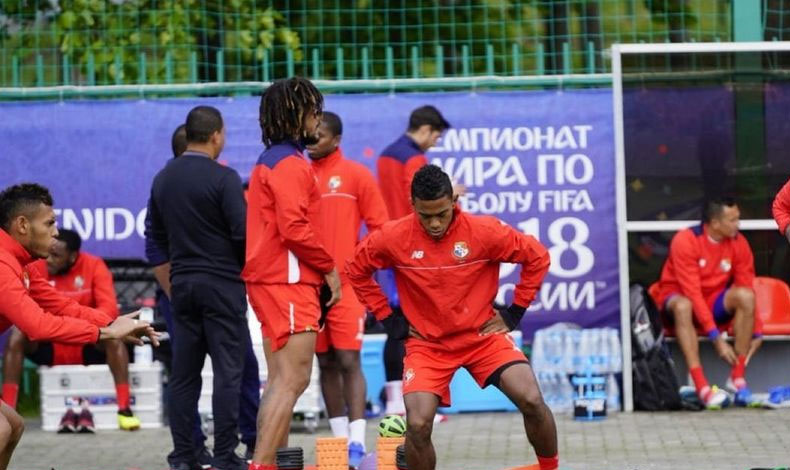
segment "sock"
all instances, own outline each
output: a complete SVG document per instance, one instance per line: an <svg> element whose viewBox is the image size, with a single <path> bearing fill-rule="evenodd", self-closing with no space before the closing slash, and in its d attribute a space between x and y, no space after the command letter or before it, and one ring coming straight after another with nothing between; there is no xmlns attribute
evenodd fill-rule
<svg viewBox="0 0 790 470"><path fill-rule="evenodd" d="M115 389L116 387L117 401L118 409L121 410L130 409L130 387L128 383L124 383L122 384L116 384Z"/></svg>
<svg viewBox="0 0 790 470"><path fill-rule="evenodd" d="M733 367L730 376L737 390L741 390L747 386L745 379L745 365L746 357L743 355L739 355L736 363Z"/></svg>
<svg viewBox="0 0 790 470"><path fill-rule="evenodd" d="M349 428L349 422L347 416L337 416L339 417L329 418L329 422L332 433L334 437L339 438L346 438L350 435L348 434Z"/></svg>
<svg viewBox="0 0 790 470"><path fill-rule="evenodd" d="M248 470L278 470L278 469L276 464L263 464L252 462L248 465Z"/></svg>
<svg viewBox="0 0 790 470"><path fill-rule="evenodd" d="M392 381L386 382L385 387L387 402L385 408L385 414L405 414L405 408L402 391L403 382L399 380L397 381Z"/></svg>
<svg viewBox="0 0 790 470"><path fill-rule="evenodd" d="M15 409L17 405L19 384L5 383L2 386L2 400L9 406L13 409Z"/></svg>
<svg viewBox="0 0 790 470"><path fill-rule="evenodd" d="M349 442L357 442L363 445L363 451L365 448L365 441L366 419L358 419L353 421L349 425Z"/></svg>
<svg viewBox="0 0 790 470"><path fill-rule="evenodd" d="M559 467L559 461L558 454L556 454L552 457L545 457L537 456L538 461L540 470L557 470Z"/></svg>
<svg viewBox="0 0 790 470"><path fill-rule="evenodd" d="M705 402L711 390L703 371L702 366L698 366L690 369L690 373L699 397Z"/></svg>

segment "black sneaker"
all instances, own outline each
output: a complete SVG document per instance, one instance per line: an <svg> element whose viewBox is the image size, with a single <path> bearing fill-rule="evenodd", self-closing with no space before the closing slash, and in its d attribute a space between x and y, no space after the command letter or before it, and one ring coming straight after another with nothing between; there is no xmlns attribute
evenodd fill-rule
<svg viewBox="0 0 790 470"><path fill-rule="evenodd" d="M211 453L208 448L204 445L197 453L196 457L197 461L202 469L210 469L213 465L213 457Z"/></svg>
<svg viewBox="0 0 790 470"><path fill-rule="evenodd" d="M189 463L185 462L181 462L177 464L170 464L170 470L202 470L202 468L197 462Z"/></svg>
<svg viewBox="0 0 790 470"><path fill-rule="evenodd" d="M402 444L396 448L396 468L399 470L408 470L405 453L405 446Z"/></svg>

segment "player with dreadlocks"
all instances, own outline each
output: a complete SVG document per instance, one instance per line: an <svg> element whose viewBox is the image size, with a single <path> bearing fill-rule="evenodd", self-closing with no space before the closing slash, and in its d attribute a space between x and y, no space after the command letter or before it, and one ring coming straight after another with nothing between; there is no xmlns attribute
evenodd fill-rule
<svg viewBox="0 0 790 470"><path fill-rule="evenodd" d="M319 304L319 288L325 280L332 294L326 306L337 304L341 296L340 279L332 256L325 250L315 229L321 196L313 170L302 154L305 145L317 142L324 98L309 80L296 77L274 82L264 93L261 99L259 118L265 148L251 174L248 198L246 264L243 273L251 305L262 324L262 332L271 347L268 382L258 416L259 433L250 470L276 470L276 448L287 446L288 433L294 405L309 383L321 310Z"/></svg>

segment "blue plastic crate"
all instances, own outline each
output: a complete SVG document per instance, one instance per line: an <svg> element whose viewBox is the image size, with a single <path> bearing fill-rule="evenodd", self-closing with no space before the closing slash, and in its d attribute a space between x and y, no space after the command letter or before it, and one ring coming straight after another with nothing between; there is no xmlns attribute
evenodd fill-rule
<svg viewBox="0 0 790 470"><path fill-rule="evenodd" d="M385 384L385 373L383 355L384 346L386 339L386 334L368 334L364 335L361 353L361 363L362 371L366 381L366 399L372 403L378 403L381 390Z"/></svg>

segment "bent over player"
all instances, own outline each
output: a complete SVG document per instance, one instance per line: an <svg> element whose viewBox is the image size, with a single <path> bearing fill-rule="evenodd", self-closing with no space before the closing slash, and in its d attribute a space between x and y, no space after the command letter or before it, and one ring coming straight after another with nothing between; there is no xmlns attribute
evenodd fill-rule
<svg viewBox="0 0 790 470"><path fill-rule="evenodd" d="M521 318L537 292L549 266L549 256L546 249L534 238L520 233L492 217L468 215L455 208L452 185L448 176L437 166L427 164L415 174L411 187L413 214L391 222L367 237L357 248L354 259L346 265L347 276L359 298L386 326L390 335L402 338L408 336L404 364L404 396L408 422L405 445L407 465L410 470L433 470L437 463L431 439L433 420L437 407L450 405L450 382L456 370L464 366L481 386L496 385L523 413L527 437L537 453L541 470L557 469L558 463L556 428L552 414L544 402L533 373L524 355L506 333L519 326ZM506 310L497 312L491 307L498 288L500 262L520 263L522 267L520 281L516 287L513 304ZM372 278L374 270L393 268L404 314L393 314L387 299Z"/></svg>

